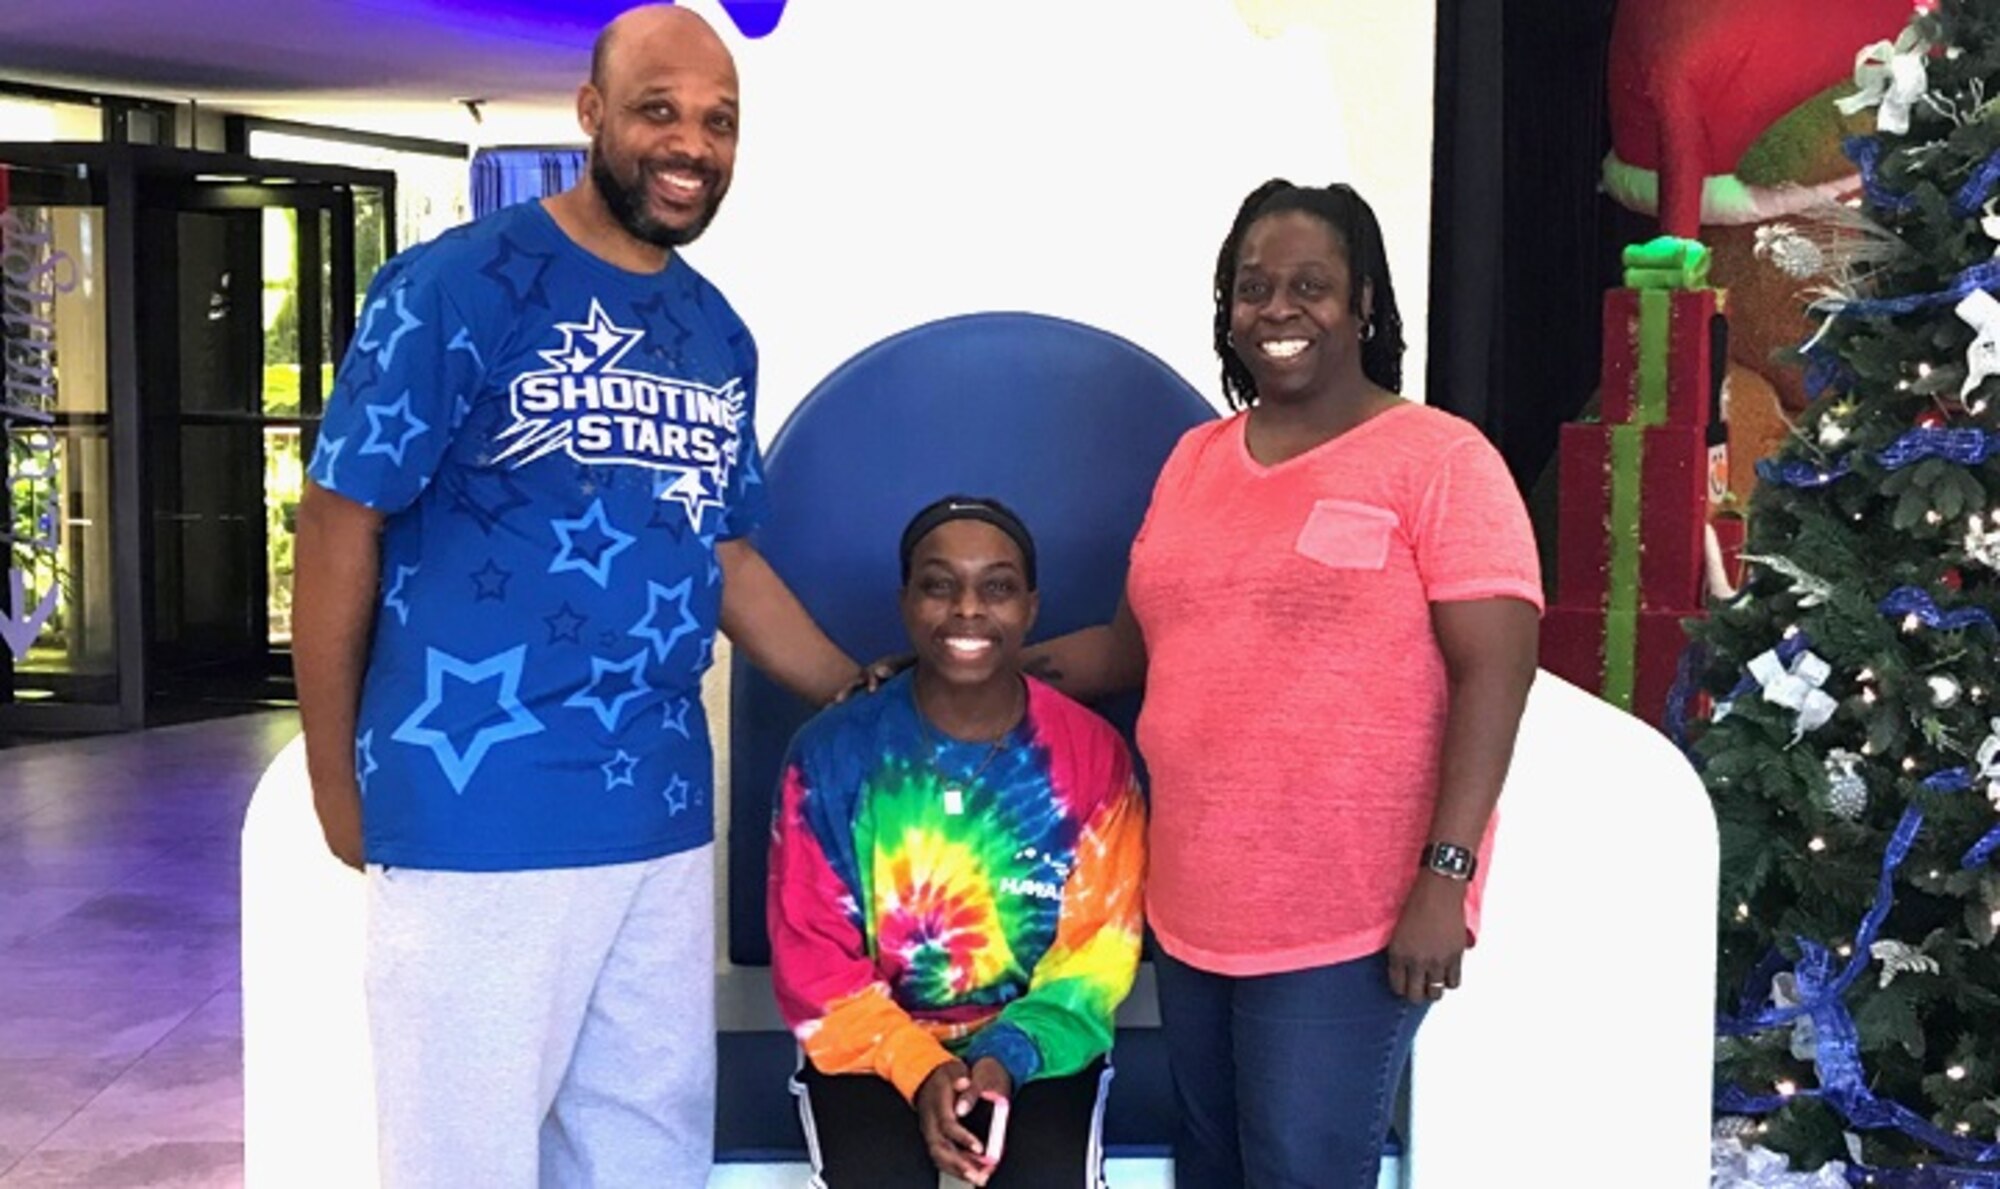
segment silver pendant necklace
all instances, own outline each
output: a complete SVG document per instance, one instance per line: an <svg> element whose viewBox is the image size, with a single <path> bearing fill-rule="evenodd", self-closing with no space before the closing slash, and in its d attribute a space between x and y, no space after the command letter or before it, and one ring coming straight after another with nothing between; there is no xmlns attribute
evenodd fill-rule
<svg viewBox="0 0 2000 1189"><path fill-rule="evenodd" d="M1005 748L1006 743L1014 728L1011 724L991 741L988 751L977 767L962 778L951 777L938 764L945 747L933 733L913 683L912 690L913 709L928 750L928 764L941 783L941 797L946 815L956 816L964 814L966 793L969 786L973 785ZM1025 691L1024 686L1020 710L1010 717L1016 724L1025 713Z"/></svg>

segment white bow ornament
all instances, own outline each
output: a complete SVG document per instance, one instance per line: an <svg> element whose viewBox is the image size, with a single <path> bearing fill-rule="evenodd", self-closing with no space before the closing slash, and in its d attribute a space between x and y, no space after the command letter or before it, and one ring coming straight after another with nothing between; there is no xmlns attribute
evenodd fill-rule
<svg viewBox="0 0 2000 1189"><path fill-rule="evenodd" d="M2000 374L2000 301L1984 290L1976 290L1959 302L1955 309L1957 316L1976 330L1976 337L1967 350L1967 375L1959 399L1964 400L1986 378Z"/></svg>
<svg viewBox="0 0 2000 1189"><path fill-rule="evenodd" d="M1797 712L1798 719L1793 732L1795 740L1829 721L1837 708L1837 702L1820 688L1831 674L1830 665L1811 651L1802 652L1787 668L1773 649L1756 657L1748 665L1750 673L1761 685L1763 699Z"/></svg>
<svg viewBox="0 0 2000 1189"><path fill-rule="evenodd" d="M1924 58L1930 48L1907 31L1894 42L1881 41L1865 47L1857 53L1854 74L1855 85L1861 89L1857 94L1835 101L1842 114L1853 115L1868 107L1880 105L1876 126L1880 132L1900 135L1908 132L1910 111L1929 89Z"/></svg>

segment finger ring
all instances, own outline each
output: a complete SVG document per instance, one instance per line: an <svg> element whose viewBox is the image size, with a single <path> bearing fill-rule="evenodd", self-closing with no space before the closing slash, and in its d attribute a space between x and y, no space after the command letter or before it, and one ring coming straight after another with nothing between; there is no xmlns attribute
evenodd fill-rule
<svg viewBox="0 0 2000 1189"><path fill-rule="evenodd" d="M1446 985L1444 982L1430 982L1425 985L1430 990L1440 990L1445 989Z"/></svg>

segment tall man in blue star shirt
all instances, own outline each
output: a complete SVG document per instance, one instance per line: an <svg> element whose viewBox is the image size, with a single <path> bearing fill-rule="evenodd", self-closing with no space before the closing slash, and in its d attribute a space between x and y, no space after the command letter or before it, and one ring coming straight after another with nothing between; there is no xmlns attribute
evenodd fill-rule
<svg viewBox="0 0 2000 1189"><path fill-rule="evenodd" d="M674 250L702 232L729 186L737 141L739 86L731 56L706 23L682 9L656 5L623 14L601 36L577 110L591 144L589 175L559 197L505 209L396 257L373 283L322 427L300 516L294 656L316 807L332 852L368 873L368 984L385 1186L705 1185L711 1156L714 1080L711 754L698 692L718 625L751 660L803 697L830 701L857 673L744 538L765 508L753 419L757 361L752 337L719 292Z"/></svg>

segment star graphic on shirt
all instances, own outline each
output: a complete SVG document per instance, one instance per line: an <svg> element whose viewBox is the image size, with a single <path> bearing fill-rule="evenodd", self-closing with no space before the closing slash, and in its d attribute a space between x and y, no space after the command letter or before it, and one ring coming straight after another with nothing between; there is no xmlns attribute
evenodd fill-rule
<svg viewBox="0 0 2000 1189"><path fill-rule="evenodd" d="M581 322L557 322L554 328L563 334L563 344L556 348L537 351L541 358L556 368L575 374L594 371L605 372L613 370L629 350L644 338L644 330L619 327L609 317L599 301L593 299L585 320Z"/></svg>
<svg viewBox="0 0 2000 1189"><path fill-rule="evenodd" d="M447 347L447 351L463 351L471 355L476 366L483 369L485 365L482 357L470 334L469 328L461 327L454 335Z"/></svg>
<svg viewBox="0 0 2000 1189"><path fill-rule="evenodd" d="M565 600L556 613L542 619L549 627L550 633L548 643L553 644L564 640L580 644L580 630L587 621L587 617L576 613Z"/></svg>
<svg viewBox="0 0 2000 1189"><path fill-rule="evenodd" d="M633 304L632 311L655 327L653 351L655 355L664 355L677 363L691 336L691 331L672 313L673 305L663 287L649 301ZM664 335L657 333L661 328L669 332Z"/></svg>
<svg viewBox="0 0 2000 1189"><path fill-rule="evenodd" d="M628 635L651 641L656 660L664 662L674 646L681 638L699 632L701 623L691 610L692 578L686 578L670 588L648 580L648 608L646 614L629 630ZM661 610L674 606L678 619L664 635L659 625Z"/></svg>
<svg viewBox="0 0 2000 1189"><path fill-rule="evenodd" d="M335 436L322 433L316 445L313 458L308 469L321 486L337 489L336 466L340 455L347 443L346 436Z"/></svg>
<svg viewBox="0 0 2000 1189"><path fill-rule="evenodd" d="M453 510L471 517L482 531L489 535L511 511L528 506L531 502L510 471L501 467L479 466L453 469L447 472L446 482L451 493Z"/></svg>
<svg viewBox="0 0 2000 1189"><path fill-rule="evenodd" d="M683 697L672 702L663 722L663 727L674 731L684 738L691 739L691 731L687 724L687 715L693 700Z"/></svg>
<svg viewBox="0 0 2000 1189"><path fill-rule="evenodd" d="M677 816L688 808L689 796L692 787L680 774L676 772L662 793L670 811L670 816Z"/></svg>
<svg viewBox="0 0 2000 1189"><path fill-rule="evenodd" d="M564 707L587 709L594 713L607 732L616 734L622 711L627 704L653 691L642 676L647 651L643 648L624 661L614 661L601 657L593 657L591 680L563 703Z"/></svg>
<svg viewBox="0 0 2000 1189"><path fill-rule="evenodd" d="M474 601L504 601L506 597L506 585L513 572L500 568L493 559L488 559L483 567L469 575L475 587Z"/></svg>
<svg viewBox="0 0 2000 1189"><path fill-rule="evenodd" d="M362 796L367 796L369 779L379 768L379 764L372 753L374 732L372 728L357 738L355 764L359 789Z"/></svg>
<svg viewBox="0 0 2000 1189"><path fill-rule="evenodd" d="M519 692L527 645L521 645L473 662L433 647L426 650L426 697L391 735L395 741L430 749L455 791L461 793L494 746L546 730L545 725L520 701ZM424 724L448 704L455 709L462 700L485 713L453 716L479 724L462 749L447 731ZM471 691L489 686L495 686L486 696L490 703L481 709Z"/></svg>
<svg viewBox="0 0 2000 1189"><path fill-rule="evenodd" d="M622 786L636 787L635 774L638 758L629 755L621 749L601 767L606 776L606 791Z"/></svg>
<svg viewBox="0 0 2000 1189"><path fill-rule="evenodd" d="M419 567L396 564L394 579L390 588L383 598L383 606L395 612L400 624L407 626L412 609L407 601L404 593L408 579L419 573Z"/></svg>
<svg viewBox="0 0 2000 1189"><path fill-rule="evenodd" d="M551 526L559 538L562 552L551 562L549 573L580 571L601 588L608 589L612 562L618 555L632 546L637 538L610 525L601 499L595 499L583 517L572 520L551 520Z"/></svg>
<svg viewBox="0 0 2000 1189"><path fill-rule="evenodd" d="M699 531L702 525L702 517L706 508L723 508L723 500L711 490L707 470L697 467L660 467L653 478L653 495L656 500L678 504L686 515L690 528Z"/></svg>
<svg viewBox="0 0 2000 1189"><path fill-rule="evenodd" d="M500 250L493 260L481 269L481 274L502 287L517 306L534 305L548 310L549 305L542 283L543 275L553 261L553 255L530 252L518 247L509 237L501 236Z"/></svg>
<svg viewBox="0 0 2000 1189"><path fill-rule="evenodd" d="M387 406L370 405L365 410L370 426L369 435L359 451L363 455L380 454L389 456L394 465L403 466L408 444L430 430L430 425L411 411L412 391L406 388L397 401ZM400 427L400 432L392 443L385 432L385 425Z"/></svg>
<svg viewBox="0 0 2000 1189"><path fill-rule="evenodd" d="M390 367L398 345L403 338L424 325L423 320L408 310L405 299L407 286L398 286L389 296L378 298L370 303L364 313L361 328L355 339L355 346L360 350L374 352L378 368L385 373ZM381 328L376 323L390 311L392 306L396 325L388 330L386 339L376 337Z"/></svg>

